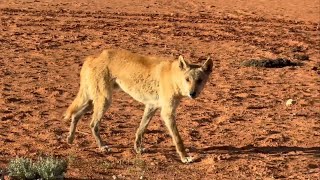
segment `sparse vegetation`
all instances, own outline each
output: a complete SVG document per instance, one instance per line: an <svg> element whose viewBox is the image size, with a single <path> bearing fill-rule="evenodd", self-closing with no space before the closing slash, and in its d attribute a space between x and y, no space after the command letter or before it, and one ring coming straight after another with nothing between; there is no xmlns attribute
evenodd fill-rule
<svg viewBox="0 0 320 180"><path fill-rule="evenodd" d="M103 161L101 165L103 168L107 169L111 169L115 167L115 164L113 162L107 161Z"/></svg>
<svg viewBox="0 0 320 180"><path fill-rule="evenodd" d="M46 157L48 158L39 158L38 162L36 163L35 164L35 168L37 172L40 177L47 180L58 179L63 179L63 175L66 171L67 167L67 163L65 160L61 160L56 158L50 157Z"/></svg>
<svg viewBox="0 0 320 180"><path fill-rule="evenodd" d="M11 178L16 179L35 179L37 175L36 172L36 170L33 163L31 159L25 158L17 158L15 159L10 161L8 169L9 175Z"/></svg>
<svg viewBox="0 0 320 180"><path fill-rule="evenodd" d="M66 161L51 157L47 157L45 158L39 158L39 160L38 161L34 163L31 159L27 158L17 158L13 160L10 161L8 169L9 175L12 179L24 179L26 180L31 179L35 179L39 178L47 180L59 179L63 179L63 176L66 171L67 167L67 163Z"/></svg>
<svg viewBox="0 0 320 180"><path fill-rule="evenodd" d="M248 67L257 67L274 68L280 68L288 66L296 66L300 64L293 62L285 58L268 59L266 58L264 59L260 59L262 60L257 59L253 59L242 62L242 65Z"/></svg>

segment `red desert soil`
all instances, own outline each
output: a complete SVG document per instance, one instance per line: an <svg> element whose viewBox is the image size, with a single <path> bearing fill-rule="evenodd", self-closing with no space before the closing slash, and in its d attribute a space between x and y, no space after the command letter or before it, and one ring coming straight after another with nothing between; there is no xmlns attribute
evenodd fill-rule
<svg viewBox="0 0 320 180"><path fill-rule="evenodd" d="M249 0L185 1L169 0L134 1L128 0L118 1L86 0L58 1L40 0L1 0L0 5L0 137L0 168L5 168L10 160L18 156L35 158L46 155L58 156L69 160L69 167L66 176L71 179L110 179L115 176L120 179L137 179L141 177L148 179L320 179L320 81L319 77L320 49L319 0L293 0L289 1L267 0ZM102 136L113 150L109 153L103 153L98 150L89 129L90 113L86 114L79 124L74 145L67 145L66 140L69 123L62 120L62 115L75 96L79 86L79 72L85 56L101 52L104 48L121 48L141 53L169 57L176 57L181 54L194 63L201 63L209 54L214 60L215 68L209 82L200 97L195 100L185 99L178 110L177 121L180 132L191 155L197 157L197 162L186 165L180 162L166 129L157 114L150 126L144 140L148 152L137 156L133 151L134 134L143 112L143 106L122 92L115 92L112 106L105 115L102 124ZM242 61L254 58L271 58L284 57L296 61L294 54L308 54L309 60L303 62L303 66L271 69L240 66ZM294 99L297 103L288 107L285 104L288 99Z"/></svg>

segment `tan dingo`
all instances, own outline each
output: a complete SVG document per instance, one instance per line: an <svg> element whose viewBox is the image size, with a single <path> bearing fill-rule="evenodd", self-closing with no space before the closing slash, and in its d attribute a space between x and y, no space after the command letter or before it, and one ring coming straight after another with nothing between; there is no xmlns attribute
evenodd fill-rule
<svg viewBox="0 0 320 180"><path fill-rule="evenodd" d="M75 99L68 108L65 115L65 119L72 119L70 127L70 133L67 139L68 143L72 143L74 139L75 128L81 116L86 112L93 109L93 114L90 126L94 137L98 145L101 150L107 150L108 147L102 142L99 132L99 126L102 118L105 112L110 105L112 100L112 93L114 89L120 88L138 101L145 104L145 108L141 123L136 133L134 148L137 153L142 153L142 137L152 117L155 113L157 109L161 109L161 116L172 138L178 154L184 163L192 162L192 158L187 156L184 145L177 128L175 119L176 109L182 97L189 97L193 99L198 96L206 83L211 72L213 63L209 57L203 65L198 65L190 64L184 60L182 56L179 56L178 60L167 60L154 57L143 56L123 50L104 50L98 57L88 57L83 65L80 76L80 89Z"/></svg>

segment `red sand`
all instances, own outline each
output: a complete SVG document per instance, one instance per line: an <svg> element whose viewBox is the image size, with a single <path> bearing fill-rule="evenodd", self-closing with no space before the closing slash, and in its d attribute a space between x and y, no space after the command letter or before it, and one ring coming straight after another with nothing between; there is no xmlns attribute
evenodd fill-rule
<svg viewBox="0 0 320 180"><path fill-rule="evenodd" d="M43 155L57 155L69 160L69 167L66 176L71 179L110 179L114 175L121 179L137 179L141 177L154 179L319 179L320 169L320 73L319 0L291 0L290 2L273 0L247 1L236 0L200 1L153 0L145 2L139 1L91 1L87 0L71 1L8 0L0 3L0 93L0 168L5 168L10 160L17 156L36 158ZM185 99L179 108L177 119L180 132L191 155L198 158L197 162L186 165L181 163L172 145L171 139L157 114L150 126L144 140L147 152L138 157L133 151L134 134L143 112L143 106L122 92L115 93L112 107L107 112L102 123L102 136L112 149L111 153L103 153L98 150L89 129L90 114L86 115L79 124L74 145L67 145L66 140L69 123L63 122L62 115L75 96L79 85L79 72L85 56L100 52L103 48L122 48L141 53L163 56L177 56L182 53L190 61L200 63L209 55L214 58L215 68L210 80L200 97L194 101ZM303 62L304 66L275 69L260 69L244 67L240 65L243 60L265 57L269 58L284 57L293 59L295 53L306 53L311 60ZM288 107L284 104L289 99L297 100L297 104ZM302 47L302 52L292 52L298 46Z"/></svg>

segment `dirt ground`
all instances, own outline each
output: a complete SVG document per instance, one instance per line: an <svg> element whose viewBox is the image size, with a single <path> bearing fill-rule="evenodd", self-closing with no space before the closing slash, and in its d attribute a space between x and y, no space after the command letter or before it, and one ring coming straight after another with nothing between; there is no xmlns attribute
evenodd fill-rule
<svg viewBox="0 0 320 180"><path fill-rule="evenodd" d="M36 158L40 156L53 155L68 159L69 165L66 176L70 179L227 179L320 179L320 24L320 4L318 0L292 0L288 1L268 0L235 0L199 1L157 0L145 1L61 0L7 0L0 3L0 168L5 168L10 159L18 156ZM209 82L199 98L195 100L184 99L178 110L177 120L180 133L190 154L198 159L195 163L186 165L181 163L158 113L152 121L144 140L147 151L141 155L136 155L133 150L134 135L143 112L143 106L122 92L115 92L113 104L104 116L101 133L103 138L112 149L111 153L103 153L98 150L89 129L90 114L86 114L79 124L74 145L67 145L66 140L69 123L62 120L62 115L75 96L79 86L79 71L85 57L99 52L106 48L123 48L146 55L150 54L167 57L176 57L181 54L190 61L200 64L209 54L214 60L214 70ZM295 54L307 54L309 58L302 66L269 69L240 66L242 61L257 58L276 58L281 57L297 61ZM285 106L287 99L295 99L296 105Z"/></svg>

